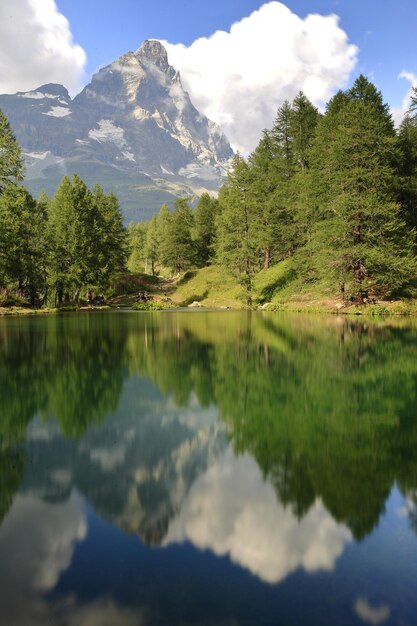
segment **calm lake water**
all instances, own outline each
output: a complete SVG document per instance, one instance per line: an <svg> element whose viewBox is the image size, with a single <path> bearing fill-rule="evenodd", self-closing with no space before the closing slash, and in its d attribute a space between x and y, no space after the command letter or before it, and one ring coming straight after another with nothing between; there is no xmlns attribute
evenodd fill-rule
<svg viewBox="0 0 417 626"><path fill-rule="evenodd" d="M408 321L376 322L226 311L222 312L112 313L40 318L0 319L0 622L2 626L171 626L208 625L229 626L416 625L417 615L417 327Z"/></svg>

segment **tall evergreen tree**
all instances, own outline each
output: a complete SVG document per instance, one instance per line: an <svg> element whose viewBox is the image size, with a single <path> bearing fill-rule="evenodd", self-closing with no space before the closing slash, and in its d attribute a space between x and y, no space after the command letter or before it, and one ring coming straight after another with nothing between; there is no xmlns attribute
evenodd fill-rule
<svg viewBox="0 0 417 626"><path fill-rule="evenodd" d="M75 260L76 240L77 240L74 210L72 202L72 191L71 182L69 178L65 176L62 180L55 194L50 203L48 221L48 236L50 255L48 266L49 274L48 278L51 289L54 291L57 304L62 304L64 298L64 294L69 294L69 291L72 286L72 277L73 265Z"/></svg>
<svg viewBox="0 0 417 626"><path fill-rule="evenodd" d="M274 153L274 144L269 132L265 131L258 145L249 158L250 194L252 198L253 206L258 215L259 230L256 234L256 243L263 252L263 268L267 271L274 258L280 257L284 244L281 239L280 232L284 211L277 201L278 194L277 190L282 188L286 183L286 179L279 176L281 163Z"/></svg>
<svg viewBox="0 0 417 626"><path fill-rule="evenodd" d="M92 262L93 277L96 266L98 270L92 282L101 288L105 288L114 273L123 271L125 269L127 257L127 251L126 230L123 224L123 220L118 200L113 193L105 194L100 186L96 185L92 191L93 214L92 233L95 240L97 253L95 258Z"/></svg>
<svg viewBox="0 0 417 626"><path fill-rule="evenodd" d="M219 193L219 206L220 210L217 221L217 258L219 263L237 276L246 291L246 298L248 306L252 303L254 274L259 271L262 254L258 242L258 234L260 226L259 214L256 210L251 189L251 175L249 165L240 155L235 155L232 164L232 170L228 173L228 178Z"/></svg>
<svg viewBox="0 0 417 626"><path fill-rule="evenodd" d="M15 137L10 125L2 111L0 109L0 192L14 181L22 181L24 172L23 159L20 147Z"/></svg>
<svg viewBox="0 0 417 626"><path fill-rule="evenodd" d="M126 259L125 232L117 200L113 194L105 195L100 186L96 186L92 193L78 175L74 175L71 182L67 177L63 178L49 207L48 234L50 245L49 282L55 293L57 303L61 304L65 300L78 300L82 289L91 286L104 289L113 273L124 268Z"/></svg>
<svg viewBox="0 0 417 626"><path fill-rule="evenodd" d="M417 115L407 115L402 122L400 126L398 135L399 157L399 171L400 175L399 184L399 199L402 209L402 214L409 227L417 232Z"/></svg>
<svg viewBox="0 0 417 626"><path fill-rule="evenodd" d="M155 213L150 220L147 225L145 245L145 252L146 260L150 263L152 275L155 275L156 271L156 264L158 260L159 252L159 239L158 218Z"/></svg>
<svg viewBox="0 0 417 626"><path fill-rule="evenodd" d="M394 292L409 283L415 271L415 264L412 254L412 239L407 233L400 215L400 208L396 201L395 140L392 122L387 107L383 104L381 94L362 77L358 78L344 103L338 96L340 106L330 107L326 115L319 124L315 143L311 154L314 194L313 201L316 205L316 213L312 236L308 246L299 257L301 261L300 268L310 268L315 276L327 276L346 284L350 291L359 294L369 290L377 294L386 294Z"/></svg>
<svg viewBox="0 0 417 626"><path fill-rule="evenodd" d="M0 286L9 287L20 292L22 296L27 297L32 305L36 304L40 295L45 290L44 279L44 260L45 241L44 237L46 218L44 207L36 202L24 188L16 185L8 185L0 195Z"/></svg>
<svg viewBox="0 0 417 626"><path fill-rule="evenodd" d="M163 204L160 209L157 220L158 239L159 243L158 250L159 248L158 257L159 261L163 266L168 267L171 263L172 260L171 255L171 248L170 237L172 217L167 204Z"/></svg>
<svg viewBox="0 0 417 626"><path fill-rule="evenodd" d="M195 246L191 235L194 224L194 219L192 211L187 198L179 198L174 203L174 209L171 215L171 219L168 232L168 240L167 257L168 263L177 274L183 269L190 266L195 260L196 254Z"/></svg>
<svg viewBox="0 0 417 626"><path fill-rule="evenodd" d="M127 235L128 258L127 265L128 270L135 273L146 271L146 244L148 223L142 222L138 223L130 222L128 226Z"/></svg>
<svg viewBox="0 0 417 626"><path fill-rule="evenodd" d="M218 202L216 198L210 197L208 193L203 193L196 205L194 211L194 238L196 242L198 261L199 265L205 265L213 258L214 254L213 247L215 239L215 222L218 206Z"/></svg>
<svg viewBox="0 0 417 626"><path fill-rule="evenodd" d="M312 144L318 122L320 116L318 111L307 98L303 92L299 92L291 106L289 117L289 132L291 139L292 146L291 151L292 160L294 167L302 171L308 170L310 149Z"/></svg>

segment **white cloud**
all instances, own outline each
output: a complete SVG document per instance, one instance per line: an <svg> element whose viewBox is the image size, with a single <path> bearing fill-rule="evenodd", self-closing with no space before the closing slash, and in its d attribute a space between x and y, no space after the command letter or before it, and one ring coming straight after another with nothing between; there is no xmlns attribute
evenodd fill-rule
<svg viewBox="0 0 417 626"><path fill-rule="evenodd" d="M233 561L269 583L277 583L299 567L309 572L332 569L336 560L341 554L346 543L351 540L351 534L347 527L334 521L321 502L317 501L300 523L289 508L285 508L278 502L273 487L264 481L255 461L248 455L236 458L229 450L220 460L195 482L176 519L170 523L164 545L188 540L200 549L209 549L219 556L228 554Z"/></svg>
<svg viewBox="0 0 417 626"><path fill-rule="evenodd" d="M73 94L80 86L86 60L85 51L73 42L69 22L58 10L54 0L1 0L0 5L0 93L12 93L30 90L49 82L63 83Z"/></svg>
<svg viewBox="0 0 417 626"><path fill-rule="evenodd" d="M324 103L337 89L344 86L357 61L358 48L349 43L346 33L340 28L337 15L324 16L312 14L302 19L280 2L273 1L266 4L249 16L232 25L230 32L218 31L208 38L200 38L187 47L181 44L162 42L167 49L170 63L181 72L183 82L197 108L220 125L234 147L245 153L251 151L259 141L262 129L271 126L278 107L286 99L292 99L301 89L317 105Z"/></svg>

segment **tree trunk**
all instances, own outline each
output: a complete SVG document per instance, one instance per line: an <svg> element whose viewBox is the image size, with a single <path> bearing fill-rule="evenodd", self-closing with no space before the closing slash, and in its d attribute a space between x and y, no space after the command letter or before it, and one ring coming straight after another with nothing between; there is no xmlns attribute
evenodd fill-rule
<svg viewBox="0 0 417 626"><path fill-rule="evenodd" d="M270 248L268 247L267 246L264 250L264 271L266 271L269 269L270 261Z"/></svg>

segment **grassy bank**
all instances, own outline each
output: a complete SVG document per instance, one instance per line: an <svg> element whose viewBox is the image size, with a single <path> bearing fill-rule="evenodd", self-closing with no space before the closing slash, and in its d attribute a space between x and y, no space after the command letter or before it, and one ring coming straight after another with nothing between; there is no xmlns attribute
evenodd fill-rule
<svg viewBox="0 0 417 626"><path fill-rule="evenodd" d="M334 286L329 284L301 285L297 282L289 259L281 263L257 274L254 279L253 302L254 308L272 311L288 311L353 315L417 315L417 299L411 299L387 301L377 301L371 304L357 305L342 300L339 294L334 292ZM187 271L175 280L151 277L146 289L155 305L144 306L139 304L137 308L150 310L197 305L206 308L224 308L239 309L246 308L246 295L243 288L237 284L235 279L219 267L214 265L206 268ZM141 274L141 285L146 287L146 277Z"/></svg>
<svg viewBox="0 0 417 626"><path fill-rule="evenodd" d="M37 315L56 315L68 312L87 311L93 311L110 309L110 306L66 306L58 308L45 307L43 308L34 309L26 307L16 306L12 306L8 307L0 307L0 317L32 316Z"/></svg>
<svg viewBox="0 0 417 626"><path fill-rule="evenodd" d="M69 311L100 310L107 308L131 307L137 310L155 311L183 307L197 306L206 308L233 309L247 309L245 290L233 278L217 265L204 268L189 270L175 278L158 277L144 274L125 274L117 277L105 298L107 307L99 306L67 306L57 309L52 308L34 309L16 306L0 307L0 316L55 314ZM298 282L292 270L291 260L288 259L266 271L261 271L253 279L253 308L271 311L281 311L354 315L370 315L374 316L395 315L417 315L417 299L387 300L360 305L341 300L340 294L334 292L334 285L326 284L303 285Z"/></svg>

